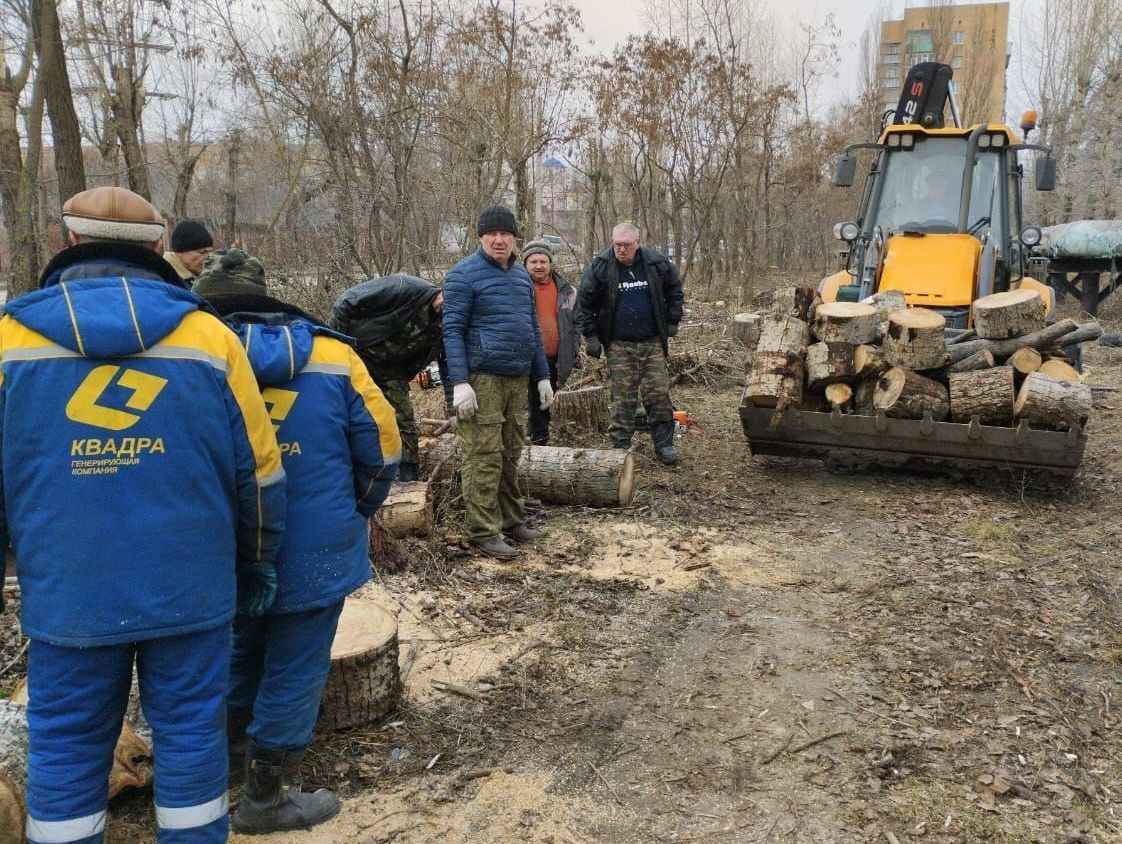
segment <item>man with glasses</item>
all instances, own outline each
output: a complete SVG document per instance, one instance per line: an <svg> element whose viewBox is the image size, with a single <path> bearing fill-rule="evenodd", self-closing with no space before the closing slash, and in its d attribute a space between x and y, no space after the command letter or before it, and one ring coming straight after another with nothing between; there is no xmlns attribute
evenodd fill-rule
<svg viewBox="0 0 1122 844"><path fill-rule="evenodd" d="M612 415L609 431L614 448L630 448L640 396L645 407L656 458L665 465L677 465L679 458L673 445L674 423L667 368L668 338L676 335L683 311L682 283L674 266L661 254L641 246L639 230L633 224L621 223L613 229L613 246L596 256L583 276L578 296L579 314L589 356L597 358L606 350L611 383Z"/></svg>

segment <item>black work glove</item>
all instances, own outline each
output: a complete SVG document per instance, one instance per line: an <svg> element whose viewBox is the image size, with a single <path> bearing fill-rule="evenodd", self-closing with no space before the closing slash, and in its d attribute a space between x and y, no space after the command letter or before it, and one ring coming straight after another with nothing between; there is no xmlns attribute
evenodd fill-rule
<svg viewBox="0 0 1122 844"><path fill-rule="evenodd" d="M603 349L601 344L598 338L594 336L586 337L585 348L588 355L593 358L598 359L601 357Z"/></svg>
<svg viewBox="0 0 1122 844"><path fill-rule="evenodd" d="M239 566L237 572L237 610L241 613L252 618L260 617L273 603L277 590L277 578L275 566L270 563L250 563Z"/></svg>
<svg viewBox="0 0 1122 844"><path fill-rule="evenodd" d="M674 337L678 333L679 327L677 324L668 324L667 329L667 333L669 337Z"/></svg>

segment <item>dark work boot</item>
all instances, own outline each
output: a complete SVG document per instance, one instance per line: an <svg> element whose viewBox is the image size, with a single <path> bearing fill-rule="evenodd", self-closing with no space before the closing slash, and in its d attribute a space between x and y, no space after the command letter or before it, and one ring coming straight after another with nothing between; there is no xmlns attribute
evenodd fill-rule
<svg viewBox="0 0 1122 844"><path fill-rule="evenodd" d="M285 771L294 769L302 753L268 750L251 741L245 764L245 783L240 804L232 819L235 832L251 835L310 828L332 818L340 811L341 803L335 794L325 789L320 789L313 793L305 793L285 787L283 780Z"/></svg>
<svg viewBox="0 0 1122 844"><path fill-rule="evenodd" d="M244 765L249 743L246 731L252 720L252 709L227 709L227 722L226 726L231 780L239 781L244 772Z"/></svg>
<svg viewBox="0 0 1122 844"><path fill-rule="evenodd" d="M401 482L413 482L419 480L418 464L414 463L409 463L403 462L399 464L397 480Z"/></svg>
<svg viewBox="0 0 1122 844"><path fill-rule="evenodd" d="M611 434L612 449L629 449L631 446L631 436L629 435Z"/></svg>
<svg viewBox="0 0 1122 844"><path fill-rule="evenodd" d="M664 465L673 466L678 464L679 456L673 445L675 426L674 421L651 423L650 430L656 459Z"/></svg>
<svg viewBox="0 0 1122 844"><path fill-rule="evenodd" d="M480 542L471 543L481 552L487 556L504 561L513 559L519 555L518 550L507 543L502 536L495 536Z"/></svg>

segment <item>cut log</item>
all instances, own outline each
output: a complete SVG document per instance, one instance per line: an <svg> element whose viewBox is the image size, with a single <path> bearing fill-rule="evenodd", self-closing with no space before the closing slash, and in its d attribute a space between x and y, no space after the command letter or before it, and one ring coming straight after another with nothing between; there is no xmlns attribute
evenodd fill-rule
<svg viewBox="0 0 1122 844"><path fill-rule="evenodd" d="M793 317L769 317L761 320L760 337L756 349L757 353L774 353L793 354L802 359L810 339L809 328L806 322Z"/></svg>
<svg viewBox="0 0 1122 844"><path fill-rule="evenodd" d="M1102 336L1103 332L1101 326L1096 320L1079 326L1076 330L1063 336L1057 343L1059 347L1063 348L1080 343L1092 341L1097 339Z"/></svg>
<svg viewBox="0 0 1122 844"><path fill-rule="evenodd" d="M1032 426L1063 430L1074 424L1087 422L1092 406L1092 392L1090 387L1080 382L1062 381L1037 372L1027 376L1017 395L1014 407L1014 415L1017 420L1025 420Z"/></svg>
<svg viewBox="0 0 1122 844"><path fill-rule="evenodd" d="M519 481L526 494L545 502L607 507L630 505L635 493L634 459L629 451L618 449L578 449L542 446L524 448L519 465Z"/></svg>
<svg viewBox="0 0 1122 844"><path fill-rule="evenodd" d="M894 367L878 379L873 401L875 409L884 411L887 416L899 418L920 419L928 412L937 422L945 419L949 411L949 400L947 389L941 384L907 369Z"/></svg>
<svg viewBox="0 0 1122 844"><path fill-rule="evenodd" d="M1036 290L1018 289L993 294L976 299L972 306L974 328L981 339L1000 340L1018 337L1043 329L1045 325L1045 304Z"/></svg>
<svg viewBox="0 0 1122 844"><path fill-rule="evenodd" d="M388 713L396 706L400 696L400 685L398 669L398 626L394 614L373 601L352 596L346 599L331 650L331 666L321 700L317 729L323 731L370 724Z"/></svg>
<svg viewBox="0 0 1122 844"><path fill-rule="evenodd" d="M815 289L810 287L794 287L760 292L752 301L759 313L775 317L789 316L805 322L813 321L817 307L821 304L821 299Z"/></svg>
<svg viewBox="0 0 1122 844"><path fill-rule="evenodd" d="M1079 327L1072 319L1064 319L1036 332L1007 340L997 341L981 339L954 344L947 349L947 355L950 363L955 363L983 349L989 349L997 360L1004 359L1021 347L1029 346L1040 350L1048 348L1060 341Z"/></svg>
<svg viewBox="0 0 1122 844"><path fill-rule="evenodd" d="M887 331L889 316L893 311L906 308L907 304L904 293L898 290L886 290L862 300L862 304L869 304L875 306L877 313L876 321L877 327L876 339L882 339Z"/></svg>
<svg viewBox="0 0 1122 844"><path fill-rule="evenodd" d="M830 384L848 381L854 377L854 348L852 344L840 342L821 342L808 346L805 365L807 384L812 391L821 389Z"/></svg>
<svg viewBox="0 0 1122 844"><path fill-rule="evenodd" d="M805 369L801 356L793 352L769 352L757 351L747 379L743 400L748 403L760 407L782 408L799 404L802 398Z"/></svg>
<svg viewBox="0 0 1122 844"><path fill-rule="evenodd" d="M945 321L942 315L928 309L914 308L894 311L889 316L889 323L884 340L884 357L892 366L915 370L933 369L945 365L946 348L943 333Z"/></svg>
<svg viewBox="0 0 1122 844"><path fill-rule="evenodd" d="M578 432L592 432L601 433L607 430L610 417L610 395L608 389L602 386L591 386L573 390L561 390L555 396L554 403L551 409L551 422L561 425L570 425Z"/></svg>
<svg viewBox="0 0 1122 844"><path fill-rule="evenodd" d="M1057 380L1073 382L1077 382L1081 380L1078 371L1065 360L1058 358L1054 358L1044 362L1038 370L1041 374L1046 375Z"/></svg>
<svg viewBox="0 0 1122 844"><path fill-rule="evenodd" d="M827 402L832 408L836 407L844 411L849 404L854 394L852 387L850 385L842 383L835 383L827 386L825 390L825 397Z"/></svg>
<svg viewBox="0 0 1122 844"><path fill-rule="evenodd" d="M875 393L878 383L878 379L868 379L858 383L854 392L854 405L855 413L862 415L875 415L877 411L874 405L874 399Z"/></svg>
<svg viewBox="0 0 1122 844"><path fill-rule="evenodd" d="M981 350L947 367L947 374L966 372L986 369L995 366L995 360L991 351L987 349L981 349Z"/></svg>
<svg viewBox="0 0 1122 844"><path fill-rule="evenodd" d="M823 304L817 307L813 330L815 335L821 342L837 342L855 345L872 343L876 339L877 319L877 309L873 305L850 302L833 302Z"/></svg>
<svg viewBox="0 0 1122 844"><path fill-rule="evenodd" d="M376 514L369 522L369 550L371 565L375 571L390 573L398 573L407 569L413 561L410 555L403 547L401 542L386 530Z"/></svg>
<svg viewBox="0 0 1122 844"><path fill-rule="evenodd" d="M1024 376L1039 369L1041 367L1043 360L1040 352L1031 347L1022 347L1007 358L1006 364L1014 369L1019 375Z"/></svg>
<svg viewBox="0 0 1122 844"><path fill-rule="evenodd" d="M433 506L428 494L429 483L422 481L413 482L394 482L377 516L388 533L395 537L414 535L426 536L431 535L434 523Z"/></svg>
<svg viewBox="0 0 1122 844"><path fill-rule="evenodd" d="M879 347L870 345L861 345L854 348L854 367L855 375L860 378L876 378L891 367L884 358L883 350Z"/></svg>
<svg viewBox="0 0 1122 844"><path fill-rule="evenodd" d="M963 423L977 417L980 423L986 425L1008 425L1012 422L1014 395L1014 369L1008 365L1000 367L953 373L949 375L949 392L950 414L952 421Z"/></svg>
<svg viewBox="0 0 1122 844"><path fill-rule="evenodd" d="M732 322L732 332L735 339L749 349L755 349L760 338L760 315L755 313L741 313L734 316Z"/></svg>

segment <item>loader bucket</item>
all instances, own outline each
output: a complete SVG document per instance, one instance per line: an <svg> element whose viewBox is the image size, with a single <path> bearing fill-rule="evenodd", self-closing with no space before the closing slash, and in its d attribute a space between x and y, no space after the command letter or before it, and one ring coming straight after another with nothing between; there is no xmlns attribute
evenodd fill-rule
<svg viewBox="0 0 1122 844"><path fill-rule="evenodd" d="M983 426L975 420L968 423L936 422L929 415L921 420L897 419L884 416L844 415L836 409L828 413L788 409L781 411L741 404L740 411L742 426L752 454L818 459L845 465L873 465L944 470L1000 468L1036 470L1073 477L1082 459L1087 437L1081 425L1064 432L1031 429L1023 422L1016 427Z"/></svg>

